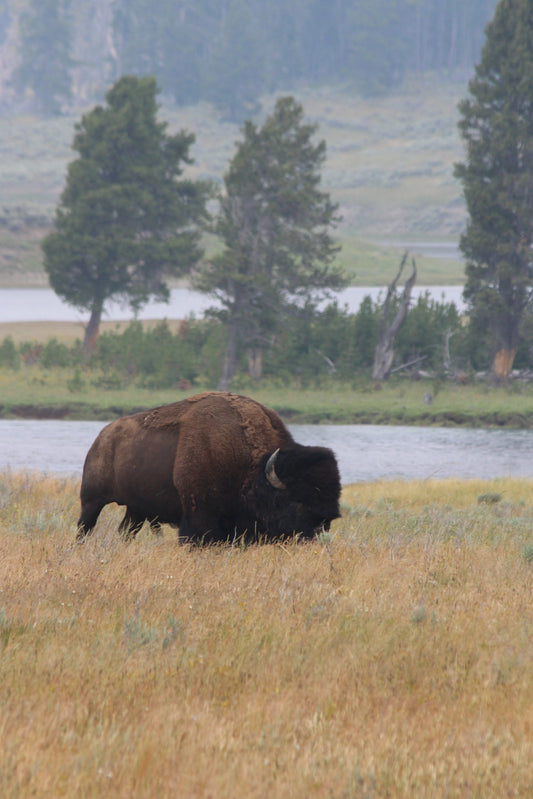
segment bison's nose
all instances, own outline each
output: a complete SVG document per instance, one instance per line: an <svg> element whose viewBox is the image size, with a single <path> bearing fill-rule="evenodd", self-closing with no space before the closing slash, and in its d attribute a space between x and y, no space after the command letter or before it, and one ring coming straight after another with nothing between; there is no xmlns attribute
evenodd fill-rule
<svg viewBox="0 0 533 799"><path fill-rule="evenodd" d="M325 532L328 532L330 528L330 521L328 520L324 520L314 528L314 532L315 536L321 536L319 535Z"/></svg>

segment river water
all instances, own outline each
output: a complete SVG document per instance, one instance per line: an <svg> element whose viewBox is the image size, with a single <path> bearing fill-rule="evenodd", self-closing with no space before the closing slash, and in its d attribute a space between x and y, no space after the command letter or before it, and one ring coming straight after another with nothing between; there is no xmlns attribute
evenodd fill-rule
<svg viewBox="0 0 533 799"><path fill-rule="evenodd" d="M84 322L88 320L88 312L82 312L60 300L51 289L0 289L0 322L49 321L69 321ZM203 294L183 288L172 289L169 303L151 301L141 309L136 318L141 319L181 319L193 314L197 317L202 316L208 307L215 305L214 301ZM356 312L365 296L370 296L375 300L384 295L386 290L382 287L349 287L334 294L341 307L346 305L351 312ZM434 300L441 302L454 302L459 310L463 310L462 294L463 286L414 286L413 293L414 299L427 291ZM130 309L117 303L109 303L104 310L103 319L117 321L133 319L133 315Z"/></svg>
<svg viewBox="0 0 533 799"><path fill-rule="evenodd" d="M456 477L487 479L508 476L533 477L533 431L454 428L428 428L396 426L350 425L294 425L289 428L299 443L330 446L337 455L343 484L392 478L415 479ZM37 471L80 477L86 452L105 423L92 421L22 420L0 420L0 469Z"/></svg>

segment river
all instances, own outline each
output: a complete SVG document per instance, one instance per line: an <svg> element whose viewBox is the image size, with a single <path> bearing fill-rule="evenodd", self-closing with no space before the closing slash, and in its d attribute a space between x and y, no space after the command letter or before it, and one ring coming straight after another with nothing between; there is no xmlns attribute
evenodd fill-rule
<svg viewBox="0 0 533 799"><path fill-rule="evenodd" d="M454 477L487 479L508 476L533 477L533 430L494 430L459 428L428 428L397 426L352 425L294 425L289 428L298 442L332 447L337 456L343 484L392 478L417 479ZM37 471L80 477L87 450L104 424L96 421L18 420L0 420L0 469Z"/></svg>
<svg viewBox="0 0 533 799"><path fill-rule="evenodd" d="M87 321L89 315L65 303L50 289L0 289L0 322L51 321L69 321L82 322ZM205 295L185 288L172 289L169 303L149 302L137 314L137 319L181 319L193 314L199 318L215 303ZM375 300L386 292L384 287L349 287L334 294L341 307L346 305L351 312L356 312L365 296L370 296ZM440 302L454 302L459 310L463 310L462 294L463 286L414 286L413 293L414 299L428 291L431 297ZM133 319L133 314L129 308L118 303L110 303L105 307L103 319L118 321Z"/></svg>

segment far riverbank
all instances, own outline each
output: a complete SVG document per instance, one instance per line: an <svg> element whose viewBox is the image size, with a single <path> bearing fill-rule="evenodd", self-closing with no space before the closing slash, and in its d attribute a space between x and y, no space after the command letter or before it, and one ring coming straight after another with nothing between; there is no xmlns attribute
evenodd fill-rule
<svg viewBox="0 0 533 799"><path fill-rule="evenodd" d="M533 390L530 384L515 383L508 387L491 387L477 383L462 385L426 380L395 379L382 384L374 384L370 381L353 386L332 382L317 388L312 387L243 384L232 387L234 392L248 395L277 411L285 422L292 424L407 425L442 427L533 429ZM78 375L77 382L70 370L44 370L34 368L13 373L0 369L0 418L109 421L136 411L179 400L213 387L195 386L186 390L170 389L153 389L133 385L105 390Z"/></svg>

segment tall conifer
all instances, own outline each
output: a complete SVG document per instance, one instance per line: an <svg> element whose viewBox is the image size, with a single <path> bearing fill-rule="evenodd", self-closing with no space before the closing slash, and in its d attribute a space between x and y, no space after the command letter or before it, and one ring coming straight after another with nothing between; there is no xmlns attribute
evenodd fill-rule
<svg viewBox="0 0 533 799"><path fill-rule="evenodd" d="M342 276L330 266L338 248L331 238L330 229L337 221L336 206L320 188L320 170L325 158L325 141L313 142L316 126L304 123L302 106L291 97L281 97L260 129L250 120L243 125L243 138L224 178L224 190L214 231L222 238L224 249L201 272L197 287L216 296L224 309L221 315L228 329L228 343L219 388L228 388L236 369L239 353L246 346L251 360L251 372L256 377L260 376L261 354L264 348L282 328L284 321L299 298L300 306L319 292L342 285Z"/></svg>
<svg viewBox="0 0 533 799"><path fill-rule="evenodd" d="M456 165L456 175L462 182L469 216L467 228L459 243L467 261L465 295L477 322L492 330L494 338L493 373L496 380L503 381L508 378L517 349L523 316L532 299L533 286L533 0L500 0L493 19L486 29L486 38L480 61L469 84L469 96L460 103L460 130L466 146L466 162Z"/></svg>
<svg viewBox="0 0 533 799"><path fill-rule="evenodd" d="M184 131L172 136L166 134L166 124L156 120L156 79L124 76L106 94L107 105L96 107L84 116L77 126L73 146L80 156L69 165L66 185L56 212L54 231L43 241L44 263L52 287L59 296L76 307L91 311L85 342L87 350L97 333L105 303L111 299L124 301L136 310L151 298L167 299L169 294L166 278L187 273L200 257L199 227L204 219L207 185L182 178L183 166L192 162L188 152L195 136Z"/></svg>

